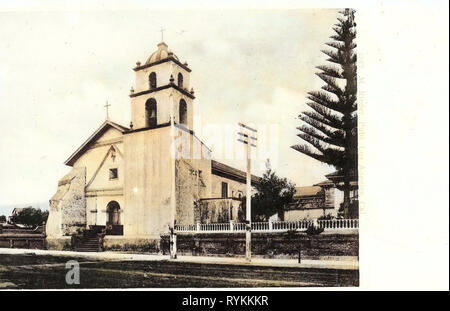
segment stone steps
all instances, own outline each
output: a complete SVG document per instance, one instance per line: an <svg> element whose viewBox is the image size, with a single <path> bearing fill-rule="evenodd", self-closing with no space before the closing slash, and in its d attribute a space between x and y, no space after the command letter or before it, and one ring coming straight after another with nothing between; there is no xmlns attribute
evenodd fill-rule
<svg viewBox="0 0 450 311"><path fill-rule="evenodd" d="M76 248L76 251L83 252L97 252L101 251L102 247L100 246L102 246L97 237L88 237L81 245Z"/></svg>

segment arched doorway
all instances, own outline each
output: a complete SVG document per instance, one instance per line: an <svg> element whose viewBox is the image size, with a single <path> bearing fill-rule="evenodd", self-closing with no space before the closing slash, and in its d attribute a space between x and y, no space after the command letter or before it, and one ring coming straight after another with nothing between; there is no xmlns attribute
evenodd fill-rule
<svg viewBox="0 0 450 311"><path fill-rule="evenodd" d="M107 222L106 226L113 225L120 225L120 207L119 203L115 201L112 201L108 203L107 208L107 216L108 214Z"/></svg>
<svg viewBox="0 0 450 311"><path fill-rule="evenodd" d="M121 211L119 203L116 201L110 201L107 206L106 213L107 211L106 231L106 235L123 235L123 225L121 225L121 221L120 217Z"/></svg>

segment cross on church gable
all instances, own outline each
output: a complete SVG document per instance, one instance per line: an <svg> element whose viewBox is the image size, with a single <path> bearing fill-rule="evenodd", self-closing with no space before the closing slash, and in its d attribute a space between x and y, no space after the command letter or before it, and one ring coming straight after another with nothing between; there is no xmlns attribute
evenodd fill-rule
<svg viewBox="0 0 450 311"><path fill-rule="evenodd" d="M108 101L105 102L107 103L103 106L106 108L106 120L109 120L109 107L112 105L108 103Z"/></svg>

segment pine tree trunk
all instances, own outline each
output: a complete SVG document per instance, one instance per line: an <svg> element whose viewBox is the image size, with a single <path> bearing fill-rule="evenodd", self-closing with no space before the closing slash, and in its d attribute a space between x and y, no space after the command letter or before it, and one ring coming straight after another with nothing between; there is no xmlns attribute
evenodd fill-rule
<svg viewBox="0 0 450 311"><path fill-rule="evenodd" d="M350 210L350 175L348 171L346 170L344 174L344 199L343 206L344 214L344 218L349 218Z"/></svg>

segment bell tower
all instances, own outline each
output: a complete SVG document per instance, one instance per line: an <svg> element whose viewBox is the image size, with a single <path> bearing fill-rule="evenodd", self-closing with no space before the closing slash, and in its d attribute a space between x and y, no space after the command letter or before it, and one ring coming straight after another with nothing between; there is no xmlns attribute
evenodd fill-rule
<svg viewBox="0 0 450 311"><path fill-rule="evenodd" d="M168 45L161 41L157 46L157 50L153 52L144 64L137 62L134 69L135 73L135 88L130 91L132 120L132 130L143 130L163 127L170 124L170 116L173 110L175 123L183 126L190 130L193 130L193 109L194 91L190 84L190 74L191 70L186 62L182 64L178 57L168 49Z"/></svg>

